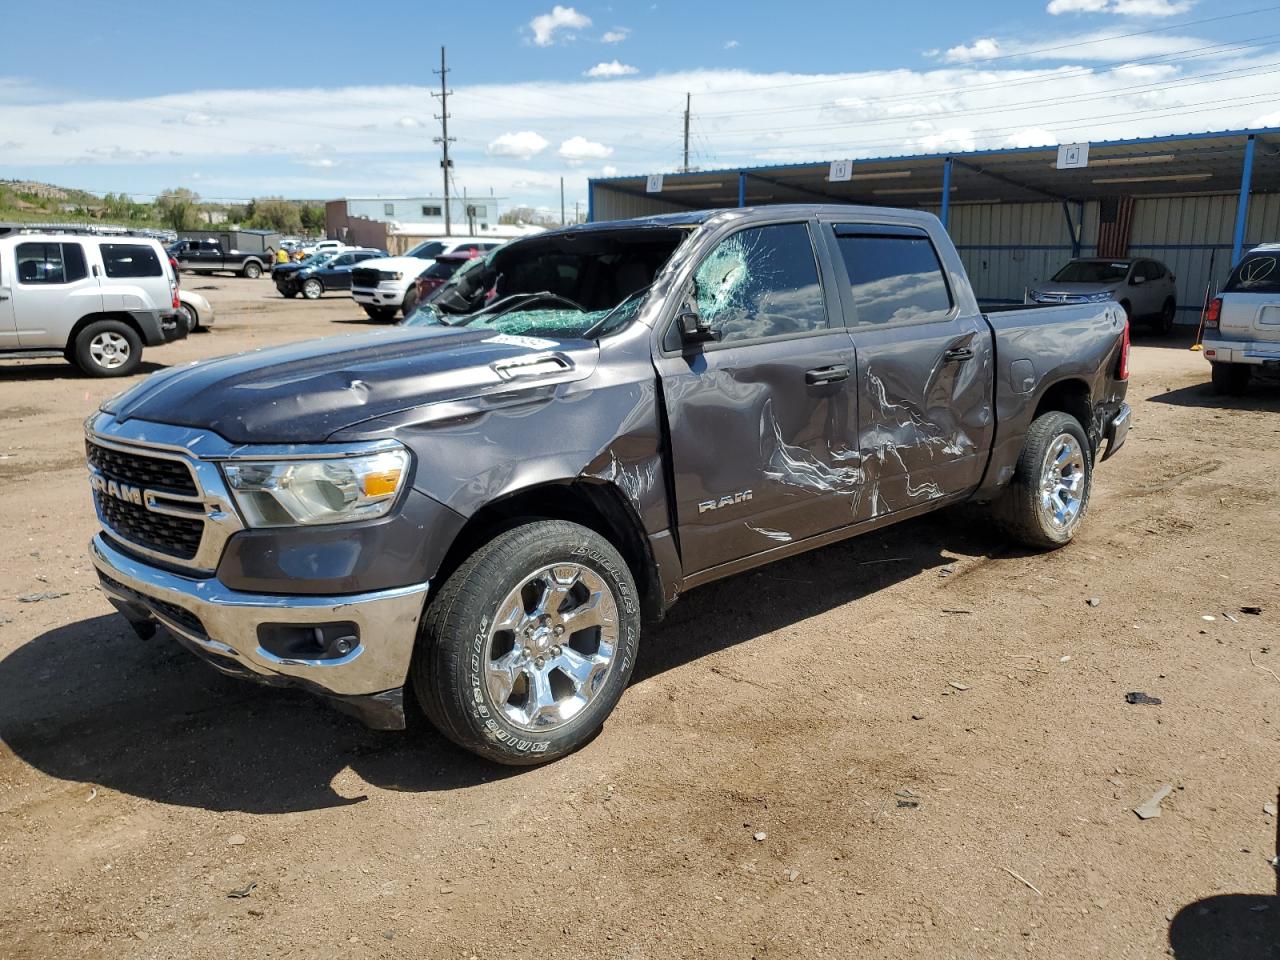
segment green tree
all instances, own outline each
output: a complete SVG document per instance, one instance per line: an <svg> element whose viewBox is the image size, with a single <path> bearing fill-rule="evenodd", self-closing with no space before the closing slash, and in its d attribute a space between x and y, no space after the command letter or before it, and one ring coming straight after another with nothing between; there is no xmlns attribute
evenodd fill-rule
<svg viewBox="0 0 1280 960"><path fill-rule="evenodd" d="M323 206L315 204L304 204L301 208L300 215L303 229L309 233L319 233L325 230L325 210Z"/></svg>
<svg viewBox="0 0 1280 960"><path fill-rule="evenodd" d="M167 189L156 199L155 206L158 218L167 226L176 231L195 229L198 224L198 215L197 204L199 200L199 195L186 188Z"/></svg>
<svg viewBox="0 0 1280 960"><path fill-rule="evenodd" d="M250 225L255 228L274 230L281 233L297 233L301 231L302 221L298 203L285 200L280 197L266 197L253 200Z"/></svg>

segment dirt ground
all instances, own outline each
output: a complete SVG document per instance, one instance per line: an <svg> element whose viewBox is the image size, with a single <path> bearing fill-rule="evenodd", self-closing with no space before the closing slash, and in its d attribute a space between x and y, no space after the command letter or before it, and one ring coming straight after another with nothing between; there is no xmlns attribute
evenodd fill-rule
<svg viewBox="0 0 1280 960"><path fill-rule="evenodd" d="M545 768L512 772L477 761L430 734L375 734L302 694L263 689L220 676L163 636L139 642L98 591L85 548L95 526L83 464L81 420L123 383L91 380L55 361L0 365L0 804L0 957L227 958L250 957L878 957L1280 957L1276 818L1265 811L1280 785L1280 387L1255 385L1249 397L1224 401L1209 394L1207 362L1180 344L1138 337L1129 392L1137 421L1124 452L1099 468L1089 524L1072 547L1040 556L1009 549L974 509L951 510L691 592L644 644L634 682L600 737L578 754ZM349 298L282 301L266 280L183 278L219 310L213 331L146 354L146 369L304 338L368 330ZM1141 821L1132 810L1169 783L1161 818ZM1162 699L1160 706L1126 704L1131 690ZM59 594L30 604L19 595Z"/></svg>

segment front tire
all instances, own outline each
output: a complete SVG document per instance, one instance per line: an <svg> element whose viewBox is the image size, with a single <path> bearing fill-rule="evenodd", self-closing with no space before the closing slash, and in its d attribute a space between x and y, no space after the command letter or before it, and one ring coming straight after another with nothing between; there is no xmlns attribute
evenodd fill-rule
<svg viewBox="0 0 1280 960"><path fill-rule="evenodd" d="M194 332L200 329L198 313L195 309L183 301L179 306L178 311L185 325L186 329L189 334Z"/></svg>
<svg viewBox="0 0 1280 960"><path fill-rule="evenodd" d="M141 362L142 344L137 332L123 322L116 320L101 320L88 324L77 336L72 350L75 364L88 375L101 378L126 376L132 374Z"/></svg>
<svg viewBox="0 0 1280 960"><path fill-rule="evenodd" d="M411 669L411 682L419 703L436 728L453 742L487 759L510 765L531 765L550 761L579 749L598 731L623 694L635 661L640 633L639 605L634 579L618 551L600 535L577 524L559 520L530 522L499 534L469 557L448 579L425 613Z"/></svg>
<svg viewBox="0 0 1280 960"><path fill-rule="evenodd" d="M263 271L261 265L254 261L250 261L244 264L242 271L244 277L250 279L257 279L261 276Z"/></svg>
<svg viewBox="0 0 1280 960"><path fill-rule="evenodd" d="M403 298L401 310L402 314L405 318L409 317L416 309L418 302L418 295L416 286L411 285ZM394 310L392 314L394 317Z"/></svg>
<svg viewBox="0 0 1280 960"><path fill-rule="evenodd" d="M380 322L390 322L394 320L396 315L396 310L394 308L365 305L363 308L368 316L373 320Z"/></svg>
<svg viewBox="0 0 1280 960"><path fill-rule="evenodd" d="M1213 392L1218 395L1236 396L1246 393L1252 372L1249 365L1223 362L1211 362L1211 383Z"/></svg>
<svg viewBox="0 0 1280 960"><path fill-rule="evenodd" d="M324 291L324 286L320 280L313 278L305 281L302 287L302 292L305 298L309 300L316 300L320 298Z"/></svg>
<svg viewBox="0 0 1280 960"><path fill-rule="evenodd" d="M1038 417L1028 429L1010 486L996 504L996 517L1008 534L1025 545L1038 549L1056 549L1071 541L1085 518L1091 493L1093 457L1084 427L1070 414L1053 411Z"/></svg>
<svg viewBox="0 0 1280 960"><path fill-rule="evenodd" d="M1176 301L1172 298L1168 298L1163 305L1157 326L1160 333L1165 336L1169 336L1173 334L1175 328L1176 310Z"/></svg>

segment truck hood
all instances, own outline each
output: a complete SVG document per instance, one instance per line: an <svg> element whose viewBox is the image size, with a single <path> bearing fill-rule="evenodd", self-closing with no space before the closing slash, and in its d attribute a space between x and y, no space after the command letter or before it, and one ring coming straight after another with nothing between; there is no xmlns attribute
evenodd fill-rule
<svg viewBox="0 0 1280 960"><path fill-rule="evenodd" d="M409 277L414 277L434 264L434 259L429 258L403 257L395 257L375 258L358 265L359 267L375 268L381 271L396 272L402 272Z"/></svg>
<svg viewBox="0 0 1280 960"><path fill-rule="evenodd" d="M505 336L490 329L415 327L323 339L238 354L160 371L102 406L119 420L135 419L214 431L229 442L284 444L317 442L365 421L439 401L468 399L488 393L510 393L586 377L595 367L599 347L592 341ZM511 362L555 354L559 361L504 376L498 372Z"/></svg>

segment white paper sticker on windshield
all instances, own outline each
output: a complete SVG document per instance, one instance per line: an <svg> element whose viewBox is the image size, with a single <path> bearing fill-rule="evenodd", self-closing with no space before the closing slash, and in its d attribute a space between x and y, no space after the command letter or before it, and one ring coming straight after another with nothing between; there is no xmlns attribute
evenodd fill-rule
<svg viewBox="0 0 1280 960"><path fill-rule="evenodd" d="M558 345L555 341L541 338L502 334L498 334L485 340L484 342L512 346L517 346L536 350L549 349Z"/></svg>

